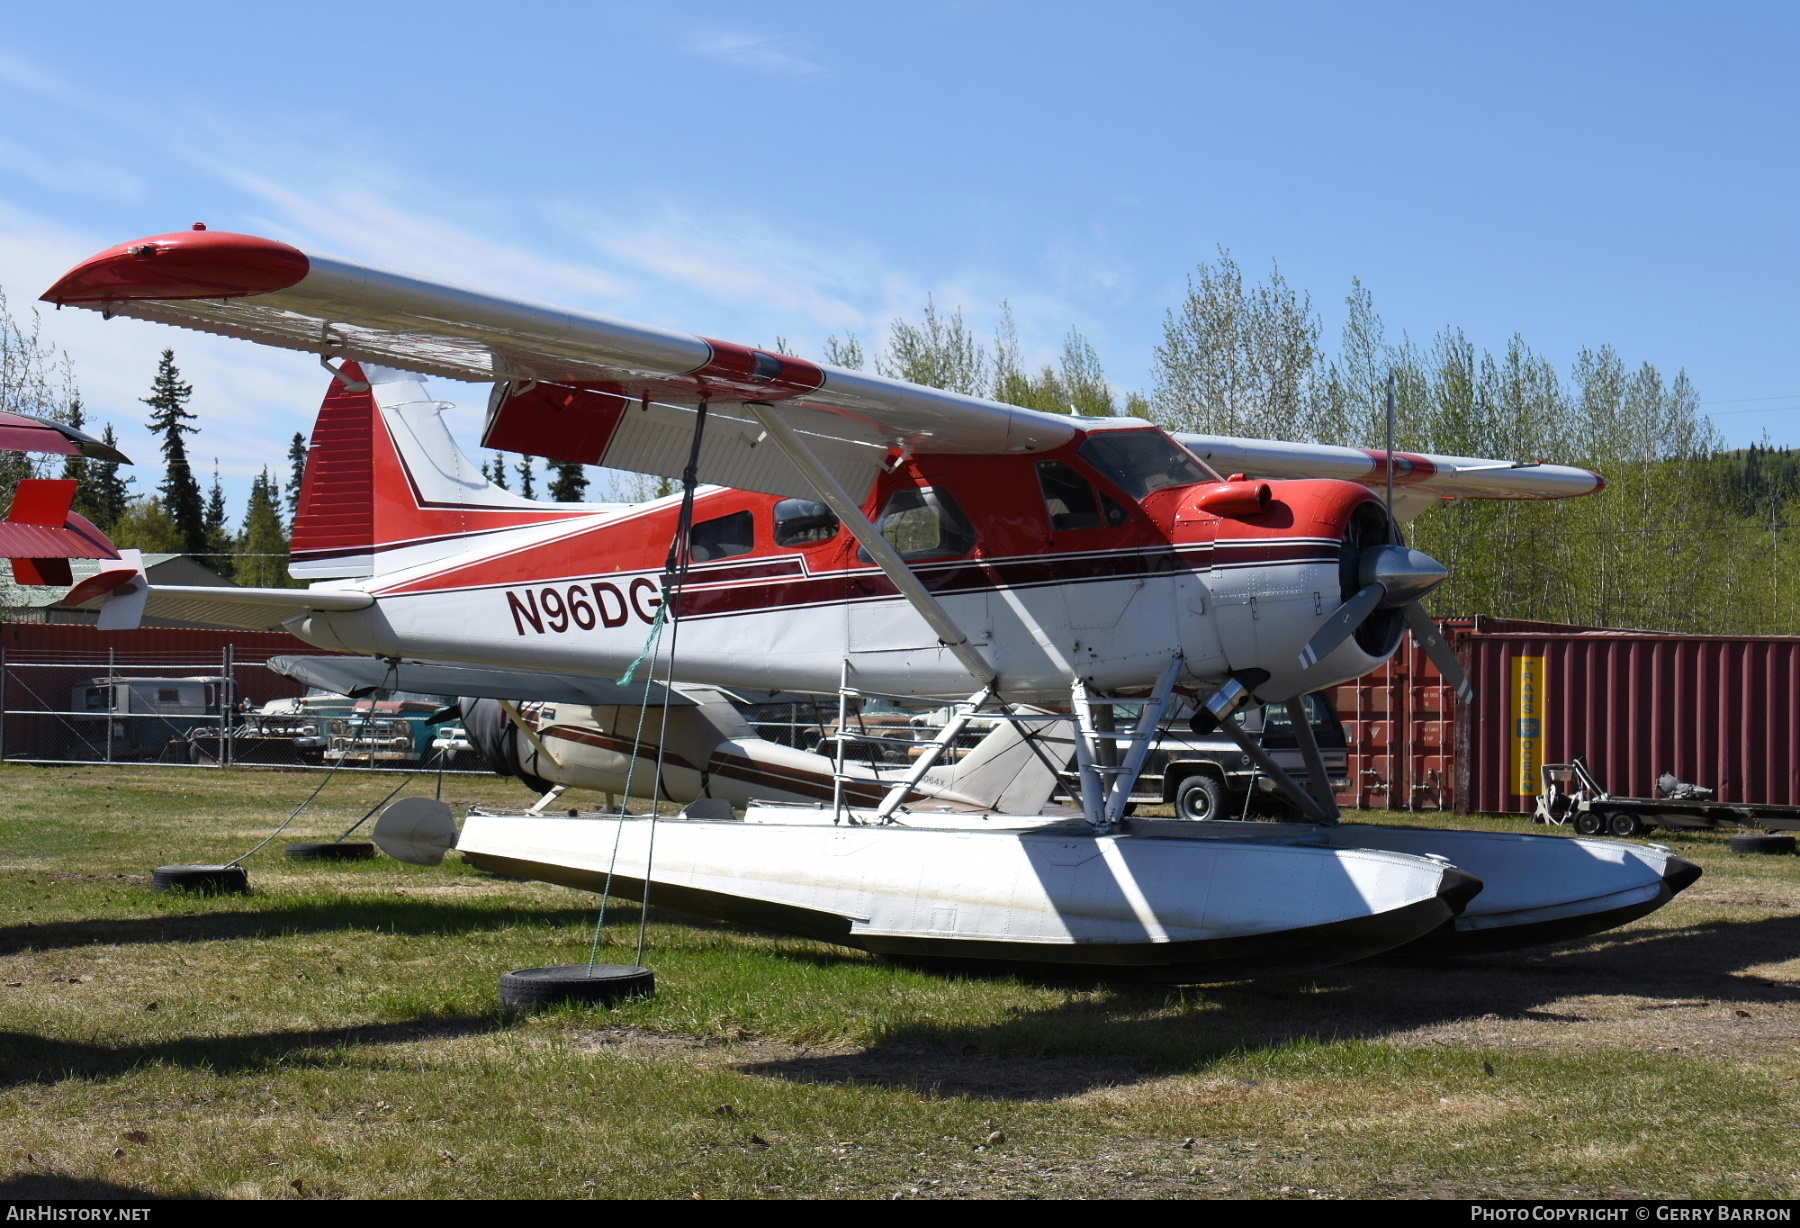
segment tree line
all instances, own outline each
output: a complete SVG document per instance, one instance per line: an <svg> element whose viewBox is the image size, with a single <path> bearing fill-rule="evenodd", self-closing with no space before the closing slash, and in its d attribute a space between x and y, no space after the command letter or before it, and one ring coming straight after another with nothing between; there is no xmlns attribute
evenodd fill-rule
<svg viewBox="0 0 1800 1228"><path fill-rule="evenodd" d="M1800 579L1789 578L1800 558L1800 458L1785 448L1725 449L1686 374L1628 362L1608 345L1585 348L1563 369L1516 335L1487 350L1452 326L1425 340L1389 336L1368 289L1354 280L1344 298L1344 324L1331 340L1309 294L1290 285L1276 266L1258 281L1222 249L1190 275L1182 300L1167 311L1145 391L1121 390L1108 379L1094 345L1072 328L1050 362L1025 362L1011 308L1003 303L991 338L929 298L918 318L893 320L875 346L851 334L827 338L819 360L1053 413L1141 416L1178 431L1380 447L1384 432L1384 392L1389 370L1397 373L1397 444L1402 449L1587 466L1608 479L1602 494L1557 503L1453 501L1411 522L1409 539L1450 566L1451 578L1428 602L1437 615L1492 615L1593 625L1720 633L1800 633ZM234 528L217 475L204 491L189 456L192 390L166 350L143 400L162 453L164 476L154 490L138 491L115 463L0 453L0 498L23 476L62 473L82 481L77 507L124 547L194 554L243 585L282 586L306 453L304 436L294 435L282 474L263 469ZM0 408L84 425L85 413L69 360L41 337L36 312L27 326L14 321L0 295ZM528 497L580 502L590 489L583 466L495 456L481 468L491 481ZM606 474L608 497L634 501L669 493L666 479ZM775 351L796 352L778 336Z"/></svg>

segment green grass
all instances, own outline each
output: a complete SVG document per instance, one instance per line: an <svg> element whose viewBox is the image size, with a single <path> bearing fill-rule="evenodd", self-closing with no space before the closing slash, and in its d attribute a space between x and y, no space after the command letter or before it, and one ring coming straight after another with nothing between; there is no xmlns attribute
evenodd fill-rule
<svg viewBox="0 0 1800 1228"><path fill-rule="evenodd" d="M931 974L830 947L653 910L648 935L659 995L611 1009L564 1009L516 1019L496 1009L495 978L509 968L586 960L595 917L592 896L478 873L452 857L441 867L285 862L282 843L335 835L393 783L344 775L326 790L327 812L304 819L251 862L252 897L153 895L147 874L158 863L227 860L255 844L319 779L303 773L0 767L0 1182L9 1196L79 1193L292 1197L1201 1196L1794 1196L1800 1059L1800 859L1734 857L1718 835L1660 837L1708 869L1703 884L1660 913L1591 943L1465 963L1373 962L1305 977L1190 991ZM451 801L525 801L523 791L494 779L447 780ZM601 957L629 961L639 913L615 903ZM1492 818L1454 824L1526 828Z"/></svg>

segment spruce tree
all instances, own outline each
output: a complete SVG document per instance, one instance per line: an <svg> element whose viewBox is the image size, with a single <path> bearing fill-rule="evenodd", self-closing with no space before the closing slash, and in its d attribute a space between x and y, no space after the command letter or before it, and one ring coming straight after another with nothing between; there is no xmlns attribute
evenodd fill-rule
<svg viewBox="0 0 1800 1228"><path fill-rule="evenodd" d="M292 587L287 570L289 554L289 540L283 531L278 485L266 469L253 481L241 537L235 577L239 583L249 587Z"/></svg>
<svg viewBox="0 0 1800 1228"><path fill-rule="evenodd" d="M496 451L493 457L491 467L487 465L482 466L482 472L493 484L501 489L508 489L508 484L505 463L502 455Z"/></svg>
<svg viewBox="0 0 1800 1228"><path fill-rule="evenodd" d="M531 456L526 456L517 468L520 479L520 492L524 498L531 499L535 497L533 464Z"/></svg>
<svg viewBox="0 0 1800 1228"><path fill-rule="evenodd" d="M296 431L288 449L290 465L290 481L286 496L287 522L290 534L297 518L308 454L308 448L303 433Z"/></svg>
<svg viewBox="0 0 1800 1228"><path fill-rule="evenodd" d="M153 410L148 425L150 430L161 437L166 466L165 478L159 489L162 502L173 520L189 553L200 554L206 551L205 507L200 487L193 475L182 435L196 432L197 428L185 424L196 417L185 407L193 392L192 386L182 381L170 348L162 352L150 397L141 400Z"/></svg>
<svg viewBox="0 0 1800 1228"><path fill-rule="evenodd" d="M131 504L132 497L129 487L136 479L120 474L120 462L71 457L69 463L80 459L85 475L77 489L74 510L86 517L99 528L110 535ZM110 422L102 433L101 440L110 447L116 447L116 433ZM72 476L66 464L64 476Z"/></svg>
<svg viewBox="0 0 1800 1228"><path fill-rule="evenodd" d="M549 487L549 497L555 502L584 502L589 481L583 465L576 462L553 462L549 469L554 476Z"/></svg>
<svg viewBox="0 0 1800 1228"><path fill-rule="evenodd" d="M224 495L215 460L215 469L206 506L204 526L206 535L206 563L223 576L230 578L235 570L234 542L227 528L228 517Z"/></svg>
<svg viewBox="0 0 1800 1228"><path fill-rule="evenodd" d="M65 458L60 476L65 479L74 480L79 484L86 482L90 463L88 458L78 452ZM77 397L69 404L67 421L69 425L79 430L85 425L85 415L82 401ZM77 505L76 510L80 511L79 502L80 497L78 484Z"/></svg>

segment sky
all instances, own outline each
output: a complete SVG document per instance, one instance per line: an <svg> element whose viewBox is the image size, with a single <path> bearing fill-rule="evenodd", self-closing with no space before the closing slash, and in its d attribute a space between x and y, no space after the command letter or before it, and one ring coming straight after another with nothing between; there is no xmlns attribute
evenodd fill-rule
<svg viewBox="0 0 1800 1228"><path fill-rule="evenodd" d="M913 0L908 3L320 3L298 5L87 3L9 6L0 34L0 284L17 316L67 267L113 243L204 222L434 279L756 345L782 339L814 358L830 333L873 339L931 297L987 333L1010 302L1028 359L1049 360L1071 326L1088 336L1118 389L1147 389L1163 320L1196 264L1227 248L1252 276L1273 265L1313 298L1334 337L1352 277L1369 287L1391 338L1460 326L1478 346L1499 349L1514 332L1565 368L1583 346L1613 345L1628 362L1688 371L1729 443L1800 444L1800 175L1796 175L1800 8L1769 3L1168 4ZM44 336L70 353L93 420L114 422L150 488L161 476L140 403L165 345L195 388L197 468L219 468L236 511L261 466L283 470L288 438L309 428L327 379L310 357L68 309L44 315ZM472 445L486 389L438 382Z"/></svg>

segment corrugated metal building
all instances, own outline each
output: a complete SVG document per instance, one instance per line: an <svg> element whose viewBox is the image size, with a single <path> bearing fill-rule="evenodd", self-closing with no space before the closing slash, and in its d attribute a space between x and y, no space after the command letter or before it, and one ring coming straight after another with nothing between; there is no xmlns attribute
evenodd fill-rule
<svg viewBox="0 0 1800 1228"><path fill-rule="evenodd" d="M1460 704L1433 667L1410 643L1381 670L1337 691L1334 697L1350 737L1353 789L1339 798L1347 806L1501 812L1530 812L1540 765L1583 757L1612 793L1649 797L1661 772L1715 788L1721 800L1800 806L1800 636L1696 636L1478 618L1446 622L1445 630L1476 687L1474 703Z"/></svg>

